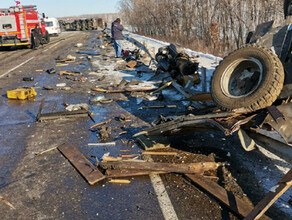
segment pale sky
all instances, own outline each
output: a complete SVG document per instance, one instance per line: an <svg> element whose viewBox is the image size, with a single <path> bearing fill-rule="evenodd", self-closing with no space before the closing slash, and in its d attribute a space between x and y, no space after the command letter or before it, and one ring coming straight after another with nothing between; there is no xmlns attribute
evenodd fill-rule
<svg viewBox="0 0 292 220"><path fill-rule="evenodd" d="M114 13L118 11L117 6L118 0L74 0L76 1L70 0L19 0L21 3L21 5L37 5L39 13L45 13L49 17L57 17L70 16L86 14ZM7 8L10 6L14 6L15 4L14 0L0 0L0 8Z"/></svg>

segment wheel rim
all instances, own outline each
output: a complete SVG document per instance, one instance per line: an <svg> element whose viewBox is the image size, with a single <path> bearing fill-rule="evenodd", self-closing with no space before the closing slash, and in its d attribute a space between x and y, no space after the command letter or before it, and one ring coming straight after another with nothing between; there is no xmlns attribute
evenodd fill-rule
<svg viewBox="0 0 292 220"><path fill-rule="evenodd" d="M249 96L257 90L261 83L263 78L263 66L259 60L255 58L249 58L245 59L238 59L230 64L225 70L222 76L221 81L221 88L223 92L227 97L236 98L240 98Z"/></svg>

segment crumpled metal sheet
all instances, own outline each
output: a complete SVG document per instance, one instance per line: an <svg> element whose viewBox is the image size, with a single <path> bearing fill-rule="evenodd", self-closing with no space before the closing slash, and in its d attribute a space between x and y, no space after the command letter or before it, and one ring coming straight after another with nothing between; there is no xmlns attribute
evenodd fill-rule
<svg viewBox="0 0 292 220"><path fill-rule="evenodd" d="M278 112L274 109L275 110L270 110L270 113L266 118L264 122L264 124L268 124L269 125L277 131L283 138L287 144L292 144L292 103L287 103L289 104L284 104L276 107L280 111ZM279 117L279 112L285 117Z"/></svg>

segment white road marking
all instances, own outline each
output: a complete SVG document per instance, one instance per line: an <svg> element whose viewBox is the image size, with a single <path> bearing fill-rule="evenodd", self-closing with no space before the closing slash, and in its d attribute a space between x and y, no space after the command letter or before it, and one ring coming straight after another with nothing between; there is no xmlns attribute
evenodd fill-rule
<svg viewBox="0 0 292 220"><path fill-rule="evenodd" d="M4 77L5 76L11 72L15 70L29 62L36 57L31 57L31 58L22 63L8 71L0 76L0 78Z"/></svg>
<svg viewBox="0 0 292 220"><path fill-rule="evenodd" d="M159 175L150 175L150 177L152 184L157 196L160 207L164 216L165 220L178 220L178 218L171 201L165 187L161 178Z"/></svg>

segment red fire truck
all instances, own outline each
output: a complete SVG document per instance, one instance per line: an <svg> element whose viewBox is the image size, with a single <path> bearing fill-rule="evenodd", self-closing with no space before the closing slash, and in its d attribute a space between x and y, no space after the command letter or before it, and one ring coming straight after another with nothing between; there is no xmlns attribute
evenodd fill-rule
<svg viewBox="0 0 292 220"><path fill-rule="evenodd" d="M40 44L45 44L50 42L49 34L45 28L45 24L44 19L40 17L37 11L37 7L35 5L27 6L21 6L17 5L6 9L0 9L0 47L9 47L14 46L29 45L32 47L36 47ZM39 26L40 30L34 30L37 24Z"/></svg>

